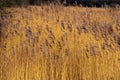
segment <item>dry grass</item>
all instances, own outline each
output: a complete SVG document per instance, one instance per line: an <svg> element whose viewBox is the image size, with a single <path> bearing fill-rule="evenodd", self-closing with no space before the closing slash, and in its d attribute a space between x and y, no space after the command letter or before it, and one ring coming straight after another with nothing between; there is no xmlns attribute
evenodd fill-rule
<svg viewBox="0 0 120 80"><path fill-rule="evenodd" d="M37 6L33 7L21 8L10 8L6 10L12 13L9 15L1 17L2 21L1 33L2 35L0 43L0 80L120 80L120 23L120 10L118 9L113 10L106 8L90 8L74 7L70 7L56 6L50 5L52 6L43 6L39 7Z"/></svg>

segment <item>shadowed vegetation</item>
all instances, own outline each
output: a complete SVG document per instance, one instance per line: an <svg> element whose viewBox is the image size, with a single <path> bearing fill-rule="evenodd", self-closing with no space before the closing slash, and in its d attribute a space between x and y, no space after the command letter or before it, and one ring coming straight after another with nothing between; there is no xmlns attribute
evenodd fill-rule
<svg viewBox="0 0 120 80"><path fill-rule="evenodd" d="M13 7L18 6L22 6L35 5L50 4L50 3L59 4L63 4L67 6L70 5L76 5L80 6L83 5L81 6L94 7L92 6L101 7L107 5L113 7L118 6L116 5L120 5L120 1L118 0L0 0L0 9L2 7L6 7L15 6Z"/></svg>

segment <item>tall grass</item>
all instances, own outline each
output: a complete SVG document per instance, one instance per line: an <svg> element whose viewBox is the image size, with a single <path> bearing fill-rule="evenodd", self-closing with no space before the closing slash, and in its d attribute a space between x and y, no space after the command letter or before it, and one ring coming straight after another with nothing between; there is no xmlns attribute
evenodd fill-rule
<svg viewBox="0 0 120 80"><path fill-rule="evenodd" d="M108 8L91 8L75 7L71 7L55 6L51 5L49 6L45 6L37 7L39 6L32 7L32 6L25 8L9 8L6 10L12 14L1 17L2 21L1 28L0 51L0 80L119 80L120 78L120 21L120 9L113 10Z"/></svg>

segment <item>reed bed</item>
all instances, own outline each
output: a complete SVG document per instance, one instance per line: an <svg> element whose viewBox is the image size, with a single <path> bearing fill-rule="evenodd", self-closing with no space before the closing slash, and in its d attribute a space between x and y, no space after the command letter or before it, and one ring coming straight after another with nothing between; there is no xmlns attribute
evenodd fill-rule
<svg viewBox="0 0 120 80"><path fill-rule="evenodd" d="M52 5L48 6L44 5L45 6L31 6L24 8L25 7L17 8L9 8L5 9L11 14L7 15L1 16L1 21L0 26L1 24L0 30L1 28L0 35L1 33L0 42L0 80L120 80L120 14L120 8L113 9L109 8L95 8L73 7L69 6L69 7L58 6Z"/></svg>

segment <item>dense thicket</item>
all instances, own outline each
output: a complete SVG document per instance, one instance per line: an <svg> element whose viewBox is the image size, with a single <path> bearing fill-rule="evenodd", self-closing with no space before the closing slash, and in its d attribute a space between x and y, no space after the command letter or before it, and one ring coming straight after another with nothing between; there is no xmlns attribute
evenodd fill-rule
<svg viewBox="0 0 120 80"><path fill-rule="evenodd" d="M0 8L3 7L18 6L25 5L27 5L28 4L28 0L0 0Z"/></svg>
<svg viewBox="0 0 120 80"><path fill-rule="evenodd" d="M39 5L45 3L49 3L47 2L52 3L59 3L69 5L73 5L78 4L76 5L90 6L99 6L97 7L104 5L114 5L119 4L120 6L120 0L0 0L0 8L3 7L7 6L7 7L11 6L15 6L18 5L18 6L31 4L32 5Z"/></svg>
<svg viewBox="0 0 120 80"><path fill-rule="evenodd" d="M111 5L116 5L120 4L120 0L77 0L77 4L82 4L84 6L97 6L100 7L98 6L108 5L113 6Z"/></svg>

